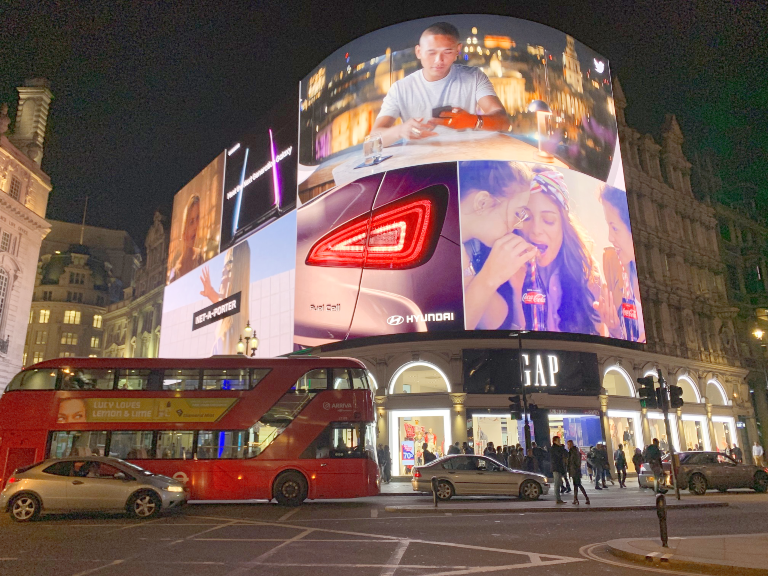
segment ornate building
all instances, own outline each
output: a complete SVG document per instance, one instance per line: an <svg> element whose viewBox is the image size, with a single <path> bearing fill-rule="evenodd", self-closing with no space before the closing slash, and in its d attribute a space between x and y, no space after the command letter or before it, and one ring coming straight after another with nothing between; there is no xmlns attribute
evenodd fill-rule
<svg viewBox="0 0 768 576"><path fill-rule="evenodd" d="M8 107L4 104L0 110L0 194L0 390L6 385L23 364L24 336L35 280L35 269L42 240L49 231L49 225L44 218L51 189L50 178L40 169L49 107L52 97L46 80L36 79L25 82L19 89L19 100L13 133L7 134L11 121L7 114Z"/></svg>
<svg viewBox="0 0 768 576"><path fill-rule="evenodd" d="M104 317L104 328L105 332L103 355L107 357L157 357L159 350L160 328L162 313L163 292L165 285L169 236L169 230L163 226L161 213L155 212L154 221L145 239L146 260L144 265L137 271L133 285L125 289L124 299L109 306Z"/></svg>

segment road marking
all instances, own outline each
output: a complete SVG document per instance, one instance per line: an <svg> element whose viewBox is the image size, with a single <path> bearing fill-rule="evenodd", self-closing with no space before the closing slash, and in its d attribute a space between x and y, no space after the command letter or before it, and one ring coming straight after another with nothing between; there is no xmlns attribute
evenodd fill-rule
<svg viewBox="0 0 768 576"><path fill-rule="evenodd" d="M373 508L370 512L371 518L378 518L378 510L377 508Z"/></svg>
<svg viewBox="0 0 768 576"><path fill-rule="evenodd" d="M399 565L406 550L410 543L408 539L400 541L400 542L388 560L385 568L381 571L380 576L393 576Z"/></svg>
<svg viewBox="0 0 768 576"><path fill-rule="evenodd" d="M72 576L85 576L92 573L96 572L108 567L115 566L121 564L126 560L120 559L111 562L108 564L91 569L78 573Z"/></svg>
<svg viewBox="0 0 768 576"><path fill-rule="evenodd" d="M309 528L311 529L306 529L302 532L274 547L248 562L243 564L238 568L228 573L228 576L236 576L250 571L255 567L262 565L264 560L274 555L282 548L305 537L315 531L317 529Z"/></svg>
<svg viewBox="0 0 768 576"><path fill-rule="evenodd" d="M618 561L612 561L597 555L593 551L594 549L605 545L607 543L598 543L582 546L579 550L580 554L592 560L602 563L617 566L624 568L634 568L634 569L665 574L673 574L677 575L690 576L691 572L676 571L667 569L656 568L648 566L644 566L639 563L629 562L625 563Z"/></svg>
<svg viewBox="0 0 768 576"><path fill-rule="evenodd" d="M278 522L282 522L287 520L300 511L300 508L295 508L295 509L288 512L282 516L278 519Z"/></svg>

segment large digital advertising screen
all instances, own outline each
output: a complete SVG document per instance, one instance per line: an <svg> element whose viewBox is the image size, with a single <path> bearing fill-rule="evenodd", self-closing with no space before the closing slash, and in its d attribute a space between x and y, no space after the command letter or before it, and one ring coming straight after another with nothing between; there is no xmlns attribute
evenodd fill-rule
<svg viewBox="0 0 768 576"><path fill-rule="evenodd" d="M513 18L472 15L407 22L368 34L337 50L301 82L296 270L295 343L300 347L361 337L400 333L467 330L524 330L577 333L645 342L645 332L607 59L559 31Z"/></svg>
<svg viewBox="0 0 768 576"><path fill-rule="evenodd" d="M221 250L225 249L294 208L296 200L297 139L298 104L295 93L293 98L287 99L268 115L268 120L252 130L227 149L221 228Z"/></svg>
<svg viewBox="0 0 768 576"><path fill-rule="evenodd" d="M170 236L167 284L172 283L214 256L219 253L220 235L220 225L222 210L222 189L224 174L224 154L222 153L174 196Z"/></svg>
<svg viewBox="0 0 768 576"><path fill-rule="evenodd" d="M225 249L217 256L166 287L164 295L162 320L163 332L160 344L160 357L207 357L213 355L232 355L237 353L237 345L248 323L259 340L254 357L270 357L288 353L293 350L293 297L296 220L295 211L287 214L232 247Z"/></svg>

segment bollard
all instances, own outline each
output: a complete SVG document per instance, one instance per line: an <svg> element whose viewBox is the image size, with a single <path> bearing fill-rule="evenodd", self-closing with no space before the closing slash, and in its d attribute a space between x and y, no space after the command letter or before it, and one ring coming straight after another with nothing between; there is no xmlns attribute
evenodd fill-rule
<svg viewBox="0 0 768 576"><path fill-rule="evenodd" d="M434 507L437 508L438 506L438 501L437 490L438 484L437 477L433 476L431 479Z"/></svg>
<svg viewBox="0 0 768 576"><path fill-rule="evenodd" d="M667 516L666 500L664 494L658 494L656 498L656 510L660 525L660 535L663 547L668 548Z"/></svg>

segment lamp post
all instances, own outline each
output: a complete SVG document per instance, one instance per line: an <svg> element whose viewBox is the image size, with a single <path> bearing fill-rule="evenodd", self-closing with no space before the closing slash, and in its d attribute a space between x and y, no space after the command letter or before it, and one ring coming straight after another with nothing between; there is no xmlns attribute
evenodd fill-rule
<svg viewBox="0 0 768 576"><path fill-rule="evenodd" d="M756 411L762 432L762 443L764 450L768 442L768 397L765 390L768 389L768 372L766 365L765 353L762 349L766 347L764 340L766 333L758 327L753 330L752 334L761 344L761 355L760 362L763 372L765 381L765 385L755 389L753 397Z"/></svg>
<svg viewBox="0 0 768 576"><path fill-rule="evenodd" d="M538 151L537 156L539 160L547 162L554 162L554 157L542 148L542 143L544 136L547 132L546 127L546 117L552 115L552 112L549 106L542 100L533 100L528 107L528 112L535 112L537 117L538 145Z"/></svg>
<svg viewBox="0 0 768 576"><path fill-rule="evenodd" d="M248 320L244 331L244 335L241 335L237 344L237 354L255 357L256 350L258 349L259 339L254 333L249 320Z"/></svg>

